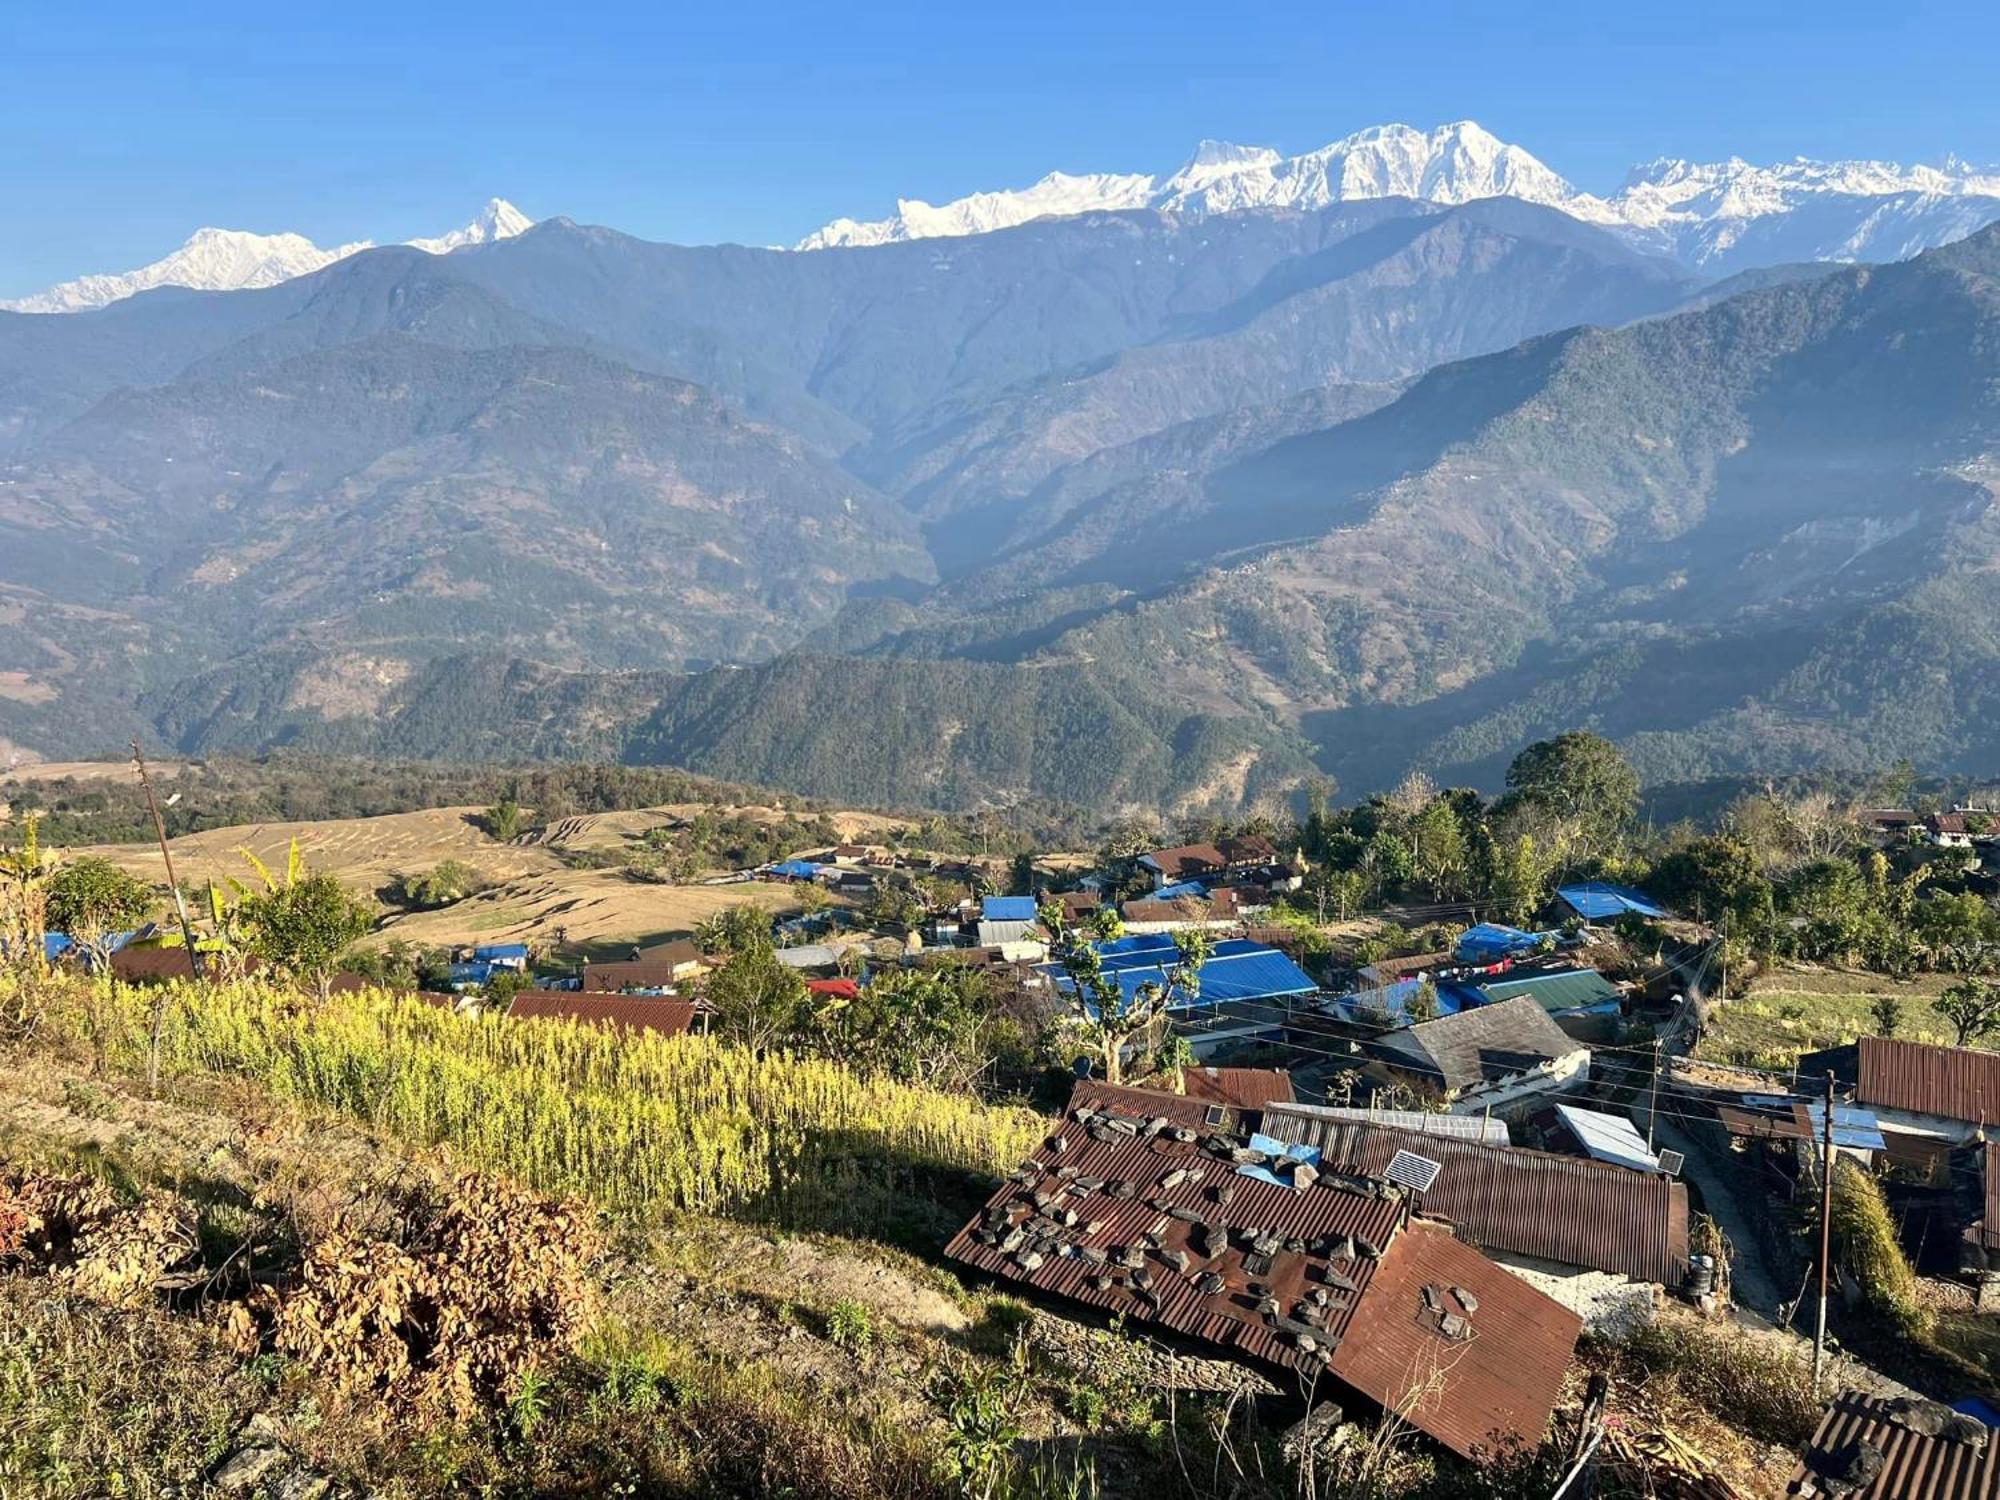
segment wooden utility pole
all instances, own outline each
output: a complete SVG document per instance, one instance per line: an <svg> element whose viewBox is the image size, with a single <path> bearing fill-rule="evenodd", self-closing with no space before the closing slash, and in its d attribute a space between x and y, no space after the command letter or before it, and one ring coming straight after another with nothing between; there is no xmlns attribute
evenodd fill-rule
<svg viewBox="0 0 2000 1500"><path fill-rule="evenodd" d="M134 764L151 813L169 887L172 894L185 944L189 955L191 972L196 981L203 978L201 961L187 907L175 875L162 817L139 742L135 737L131 743Z"/></svg>
<svg viewBox="0 0 2000 1500"><path fill-rule="evenodd" d="M1822 1150L1822 1204L1819 1269L1818 1305L1812 1367L1812 1379L1815 1392L1819 1391L1824 1354L1829 1286L1834 1154L1833 1137L1834 1097L1834 1074L1830 1071L1826 1074Z"/></svg>
<svg viewBox="0 0 2000 1500"><path fill-rule="evenodd" d="M1649 1151L1653 1149L1655 1144L1655 1125L1657 1113L1657 1102L1660 1083L1664 1037L1656 1037L1654 1051L1648 1115L1647 1146Z"/></svg>

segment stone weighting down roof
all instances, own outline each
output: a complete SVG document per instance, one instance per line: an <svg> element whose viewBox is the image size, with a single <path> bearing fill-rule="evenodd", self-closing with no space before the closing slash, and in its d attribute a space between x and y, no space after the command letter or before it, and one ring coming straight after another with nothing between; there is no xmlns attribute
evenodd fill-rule
<svg viewBox="0 0 2000 1500"><path fill-rule="evenodd" d="M1849 1391L1838 1395L1830 1405L1786 1493L1797 1497L1838 1497L1842 1500L2000 1500L2000 1437L1977 1421L1935 1403L1911 1398L1886 1398Z"/></svg>
<svg viewBox="0 0 2000 1500"><path fill-rule="evenodd" d="M1578 1317L1437 1227L1411 1223L1401 1192L1383 1182L1293 1169L1293 1187L1244 1175L1237 1168L1269 1162L1235 1137L1171 1123L1167 1115L1103 1110L1076 1101L1055 1132L946 1249L952 1259L1298 1372L1306 1382L1328 1373L1464 1456L1541 1439L1581 1327Z"/></svg>

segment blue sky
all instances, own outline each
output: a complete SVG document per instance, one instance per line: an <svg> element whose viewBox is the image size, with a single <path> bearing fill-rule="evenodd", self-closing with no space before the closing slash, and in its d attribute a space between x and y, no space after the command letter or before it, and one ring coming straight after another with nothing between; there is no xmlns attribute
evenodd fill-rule
<svg viewBox="0 0 2000 1500"><path fill-rule="evenodd" d="M506 195L536 218L559 213L658 239L786 244L832 216L879 217L900 193L940 201L975 189L1023 185L1049 169L1170 171L1203 135L1303 151L1372 123L1475 119L1589 189L1613 189L1631 163L1660 155L2000 157L2000 4L1693 3L1643 8L1549 0L1521 5L1381 4L1072 4L807 6L742 0L696 5L342 4L336 7L161 6L8 0L0 15L0 296L87 271L127 269L167 252L200 224L302 232L323 243L439 232L466 220L487 196Z"/></svg>

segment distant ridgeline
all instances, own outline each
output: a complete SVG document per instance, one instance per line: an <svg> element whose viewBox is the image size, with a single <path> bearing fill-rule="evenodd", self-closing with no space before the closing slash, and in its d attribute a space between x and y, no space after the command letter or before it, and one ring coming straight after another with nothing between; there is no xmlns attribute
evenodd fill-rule
<svg viewBox="0 0 2000 1500"><path fill-rule="evenodd" d="M52 755L103 751L135 733L179 754L290 749L487 762L585 758L657 765L875 805L975 808L1038 798L1093 807L1233 811L1293 790L1317 770L1365 792L1420 764L1441 782L1492 786L1522 744L1580 725L1614 738L1651 783L1914 763L1941 774L1990 770L2000 746L2000 227L1888 267L1762 267L1723 286L1556 209L1510 198L1451 205L1385 198L1279 213L1093 213L970 236L801 253L656 245L559 221L445 256L383 248L258 291L151 291L89 314L0 318L0 739Z"/></svg>

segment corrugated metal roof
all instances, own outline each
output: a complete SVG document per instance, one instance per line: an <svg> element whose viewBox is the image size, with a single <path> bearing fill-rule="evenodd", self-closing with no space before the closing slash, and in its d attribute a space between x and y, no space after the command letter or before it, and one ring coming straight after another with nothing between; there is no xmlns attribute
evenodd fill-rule
<svg viewBox="0 0 2000 1500"><path fill-rule="evenodd" d="M1338 1377L1462 1455L1495 1450L1514 1438L1531 1447L1543 1437L1582 1326L1581 1318L1445 1232L1418 1221L1397 1239L1362 1303L1330 1368ZM1426 1292L1454 1312L1458 1287L1474 1293L1470 1338L1455 1342L1440 1336L1426 1308Z"/></svg>
<svg viewBox="0 0 2000 1500"><path fill-rule="evenodd" d="M1500 1434L1535 1441L1545 1426L1581 1322L1574 1315L1486 1260L1430 1230L1401 1234L1407 1211L1398 1193L1356 1190L1324 1178L1303 1190L1246 1177L1193 1126L1182 1141L1139 1122L1173 1115L1152 1105L1194 1102L1150 1099L1113 1111L1131 1132L1105 1125L1098 1111L1104 1087L1081 1083L1063 1122L1028 1164L946 1248L949 1258L1310 1375L1324 1369L1382 1404L1409 1405L1412 1423L1462 1454ZM1460 1309L1470 1337L1453 1337L1425 1307L1457 1287L1474 1294ZM1365 1308L1371 1333L1364 1341L1350 1331ZM1221 1242L1210 1242L1206 1225L1217 1226Z"/></svg>
<svg viewBox="0 0 2000 1500"><path fill-rule="evenodd" d="M1487 962L1497 958L1517 956L1534 952L1541 942L1541 935L1503 924L1482 923L1467 929L1458 936L1453 955L1461 962Z"/></svg>
<svg viewBox="0 0 2000 1500"><path fill-rule="evenodd" d="M671 1035L685 1034L690 1030L697 1010L692 1002L663 998L560 991L523 990L515 995L508 1010L509 1019L548 1019L573 1020L586 1025L616 1026Z"/></svg>
<svg viewBox="0 0 2000 1500"><path fill-rule="evenodd" d="M1550 1013L1617 1006L1620 999L1619 991L1594 969L1577 969L1483 982L1479 986L1491 1003L1527 995Z"/></svg>
<svg viewBox="0 0 2000 1500"><path fill-rule="evenodd" d="M1840 1495L1846 1500L2000 1500L2000 1444L1973 1419L1966 1419L1984 1438L1978 1445L1944 1436L1927 1436L1910 1426L1909 1406L1895 1398L1876 1397L1849 1391L1832 1401L1786 1493L1800 1497ZM1869 1481L1856 1485L1842 1483L1876 1465L1863 1450L1879 1455L1879 1469ZM1944 1407L1915 1418L1933 1427ZM1918 1408L1935 1408L1935 1403L1918 1403Z"/></svg>
<svg viewBox="0 0 2000 1500"><path fill-rule="evenodd" d="M1620 1274L1673 1288L1684 1279L1689 1251L1687 1191L1681 1182L1576 1158L1518 1148L1499 1148L1441 1135L1424 1135L1359 1121L1331 1121L1302 1116L1294 1107L1268 1110L1261 1125L1266 1135L1320 1147L1324 1164L1368 1175L1379 1175L1399 1148L1440 1160L1444 1167L1434 1187L1421 1198L1421 1212L1450 1222L1480 1246Z"/></svg>
<svg viewBox="0 0 2000 1500"><path fill-rule="evenodd" d="M1544 1063L1588 1049L1559 1029L1536 1001L1523 997L1465 1010L1366 1041L1363 1048L1392 1065L1439 1078L1447 1089L1456 1091L1529 1070Z"/></svg>
<svg viewBox="0 0 2000 1500"><path fill-rule="evenodd" d="M1291 1075L1287 1070L1196 1066L1182 1071L1184 1097L1251 1110L1260 1111L1275 1103L1289 1103L1295 1096Z"/></svg>
<svg viewBox="0 0 2000 1500"><path fill-rule="evenodd" d="M1862 1105L1945 1117L1975 1124L2000 1123L2000 1054L1973 1049L1940 1046L1875 1037L1863 1037L1858 1040L1857 1099Z"/></svg>
<svg viewBox="0 0 2000 1500"><path fill-rule="evenodd" d="M1629 1118L1559 1103L1554 1107L1557 1116L1575 1137L1586 1154L1594 1160L1647 1172L1658 1171L1658 1159Z"/></svg>
<svg viewBox="0 0 2000 1500"><path fill-rule="evenodd" d="M1200 970L1199 998L1193 1004L1199 1007L1317 993L1318 985L1284 953L1272 947L1234 938L1217 944ZM1144 934L1098 945L1103 970L1118 983L1129 1005L1144 986L1163 986L1166 973L1179 964L1178 953L1170 934ZM1072 987L1058 965L1050 965L1047 970L1066 991ZM1181 1001L1173 1009L1194 1008Z"/></svg>
<svg viewBox="0 0 2000 1500"><path fill-rule="evenodd" d="M1437 1134L1504 1147L1511 1144L1510 1129L1504 1120L1473 1115L1461 1115L1415 1111L1380 1110L1287 1103L1271 1107L1299 1120L1352 1121L1374 1124L1421 1134Z"/></svg>

